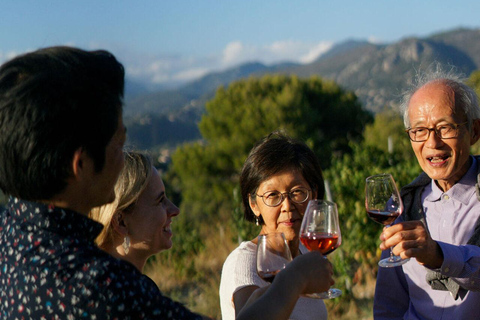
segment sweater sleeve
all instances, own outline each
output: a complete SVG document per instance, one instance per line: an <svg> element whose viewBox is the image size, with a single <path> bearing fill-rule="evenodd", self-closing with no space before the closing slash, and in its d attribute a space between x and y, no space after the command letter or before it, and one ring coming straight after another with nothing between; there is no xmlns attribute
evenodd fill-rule
<svg viewBox="0 0 480 320"><path fill-rule="evenodd" d="M220 301L222 312L222 317L224 320L231 319L235 319L235 311L233 303L233 294L245 286L254 286L263 287L269 284L264 281L257 275L256 268L256 245L251 242L243 242L240 246L230 253L223 266L220 285Z"/></svg>

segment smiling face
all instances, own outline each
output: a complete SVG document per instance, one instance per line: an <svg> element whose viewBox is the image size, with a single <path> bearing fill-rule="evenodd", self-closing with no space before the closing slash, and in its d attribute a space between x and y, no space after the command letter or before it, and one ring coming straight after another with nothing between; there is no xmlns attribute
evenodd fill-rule
<svg viewBox="0 0 480 320"><path fill-rule="evenodd" d="M136 252L136 254L147 257L157 253L163 250L171 248L172 244L171 237L172 237L171 224L173 217L179 214L179 209L166 197L164 184L156 169L152 167L152 172L145 189L138 198L133 210L130 214L125 215L125 222L131 242L131 250Z"/></svg>
<svg viewBox="0 0 480 320"><path fill-rule="evenodd" d="M291 201L289 197L285 197L284 201L276 207L270 207L266 205L260 197L256 196L256 201L250 200L250 207L256 216L262 216L264 223L262 227L261 233L268 233L276 231L284 233L287 241L298 242L299 233L303 216L309 200L313 199L316 195L310 191L308 199L304 202L299 204ZM263 181L259 186L257 191L257 195L262 195L268 191L277 191L283 193L289 192L299 187L303 187L311 190L310 186L301 174L297 171L286 171L273 176L267 180Z"/></svg>
<svg viewBox="0 0 480 320"><path fill-rule="evenodd" d="M421 167L426 174L437 182L437 185L445 191L451 188L468 170L470 165L469 156L470 146L479 139L475 133L477 130L477 122L474 122L474 127L471 134L468 130L466 125L460 125L457 138L448 139L441 139L432 131L427 141L421 142L411 142L414 152ZM426 85L419 89L412 97L409 104L408 116L412 128L419 127L433 128L439 125L446 124L460 124L467 121L466 116L460 108L455 106L455 94L453 90L442 82L437 81Z"/></svg>

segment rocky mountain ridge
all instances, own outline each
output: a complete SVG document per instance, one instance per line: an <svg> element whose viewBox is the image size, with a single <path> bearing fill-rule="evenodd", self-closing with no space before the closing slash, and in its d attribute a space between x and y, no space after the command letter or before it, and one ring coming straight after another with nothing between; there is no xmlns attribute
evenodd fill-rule
<svg viewBox="0 0 480 320"><path fill-rule="evenodd" d="M198 132L194 129L204 110L205 102L213 97L218 86L226 86L233 81L248 77L274 73L285 74L293 74L303 78L317 75L325 79L330 79L356 94L367 110L377 112L386 107L395 107L400 100L401 93L405 90L418 71L427 68L436 62L448 68L453 67L467 77L474 71L480 69L480 29L459 28L435 34L422 38L409 37L391 44L373 44L366 41L348 40L333 47L314 62L307 64L285 63L269 66L256 62L241 65L222 72L211 73L180 88L139 95L132 99L127 99L125 111L131 125L141 131L146 122L144 117L164 118L177 125L168 126L174 130L188 124L192 137L184 136L184 140L200 136ZM148 128L149 131L157 131L161 128ZM162 140L164 136L157 134L158 141ZM168 135L175 137L175 133Z"/></svg>

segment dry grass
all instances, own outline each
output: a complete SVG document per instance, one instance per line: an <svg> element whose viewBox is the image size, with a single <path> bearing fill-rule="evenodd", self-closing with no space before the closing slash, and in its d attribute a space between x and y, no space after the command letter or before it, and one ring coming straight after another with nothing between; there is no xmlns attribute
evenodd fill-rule
<svg viewBox="0 0 480 320"><path fill-rule="evenodd" d="M342 304L340 307L341 299L340 302L334 301L325 301L327 307L329 319L352 320L373 320L373 315L372 311L373 305L373 299L364 299L358 300L351 301L348 305Z"/></svg>
<svg viewBox="0 0 480 320"><path fill-rule="evenodd" d="M232 233L225 227L217 224L204 232L209 232L209 236L205 238L205 249L198 254L182 258L182 266L178 266L178 262L169 259L167 254L161 253L153 260L148 263L145 273L154 280L165 295L183 303L190 309L218 320L221 318L218 290L223 263L228 255L238 244L232 240ZM346 304L341 298L326 302L330 319L350 320L357 319L372 320L373 292L375 281L370 268L360 268L356 275L357 279L356 284L352 289L356 299ZM194 275L189 276L185 269L194 270Z"/></svg>
<svg viewBox="0 0 480 320"><path fill-rule="evenodd" d="M194 279L189 278L183 270L175 266L174 261L163 259L162 254L158 255L157 259L149 263L145 270L146 274L153 279L163 293L177 300L182 302L192 310L199 313L207 315L216 319L221 319L219 296L219 287L222 267L225 260L229 253L234 250L237 244L232 241L230 232L223 225L211 226L210 236L205 237L205 249L196 255L192 255L183 259L183 264L187 265L196 272Z"/></svg>

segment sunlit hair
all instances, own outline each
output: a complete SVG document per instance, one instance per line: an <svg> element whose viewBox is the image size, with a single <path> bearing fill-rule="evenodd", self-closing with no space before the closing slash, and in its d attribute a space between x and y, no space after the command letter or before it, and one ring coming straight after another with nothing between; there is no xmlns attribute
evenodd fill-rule
<svg viewBox="0 0 480 320"><path fill-rule="evenodd" d="M250 196L253 201L257 201L256 192L261 183L269 179L273 176L288 171L295 171L301 174L309 185L312 192L317 192L317 199L323 199L325 191L321 167L318 159L312 150L303 142L287 136L282 132L277 131L262 139L253 147L244 164L240 178L240 183L243 207L244 209L244 218L248 221L254 222L256 217L250 207L249 202ZM263 219L260 215L258 223L263 224Z"/></svg>
<svg viewBox="0 0 480 320"><path fill-rule="evenodd" d="M114 238L114 233L111 222L117 212L122 212L126 214L130 213L133 209L139 197L145 189L152 173L153 163L150 157L144 154L136 152L124 152L125 161L125 165L115 186L115 191L116 197L113 202L100 207L92 209L89 215L91 218L103 224L104 228L95 241L99 247L104 248L112 243Z"/></svg>
<svg viewBox="0 0 480 320"><path fill-rule="evenodd" d="M456 107L460 107L463 111L467 118L467 127L470 132L472 126L473 120L480 119L480 107L479 107L477 95L473 89L464 83L465 80L462 75L458 74L453 67L446 71L443 68L439 63L434 63L425 71L417 73L413 83L408 90L404 92L401 105L401 109L403 113L404 123L405 127L409 129L410 125L408 114L408 111L410 100L414 93L425 85L436 82L443 83L454 91Z"/></svg>

